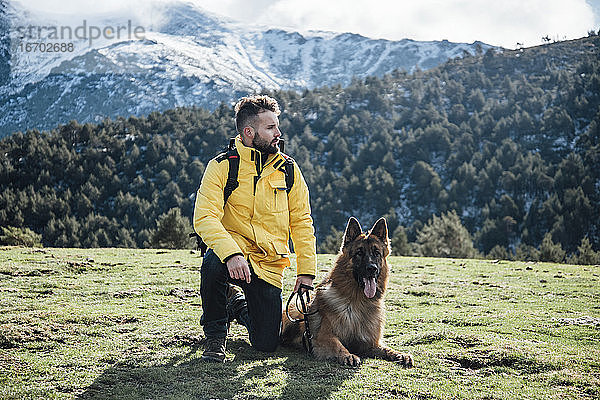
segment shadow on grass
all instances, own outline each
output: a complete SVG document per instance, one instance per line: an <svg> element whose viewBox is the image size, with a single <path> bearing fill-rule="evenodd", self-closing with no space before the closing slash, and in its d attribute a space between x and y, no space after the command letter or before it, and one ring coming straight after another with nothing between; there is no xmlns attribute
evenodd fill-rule
<svg viewBox="0 0 600 400"><path fill-rule="evenodd" d="M228 340L228 351L235 357L222 364L206 363L200 357L202 350L200 343L191 345L187 354L175 357L162 364L156 364L141 356L119 361L111 366L76 398L80 399L227 399L238 398L251 399L266 398L293 399L326 398L355 374L355 370L334 364L317 361L299 351L285 348L280 346L275 353L269 354L255 351L245 340Z"/></svg>

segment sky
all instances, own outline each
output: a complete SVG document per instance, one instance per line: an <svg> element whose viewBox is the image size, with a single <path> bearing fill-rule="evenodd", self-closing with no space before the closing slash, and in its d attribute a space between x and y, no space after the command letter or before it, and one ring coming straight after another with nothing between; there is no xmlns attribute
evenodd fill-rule
<svg viewBox="0 0 600 400"><path fill-rule="evenodd" d="M209 11L243 22L300 31L315 30L357 33L367 37L400 40L406 38L417 40L445 40L471 43L477 40L493 45L509 48L518 47L517 42L526 47L540 45L545 35L554 40L571 39L586 36L590 30L600 31L600 0L414 0L203 0L189 0ZM33 10L70 14L74 16L87 14L91 12L106 13L125 10L134 13L148 7L148 0L21 0L22 4ZM167 3L174 0L155 0L161 3Z"/></svg>

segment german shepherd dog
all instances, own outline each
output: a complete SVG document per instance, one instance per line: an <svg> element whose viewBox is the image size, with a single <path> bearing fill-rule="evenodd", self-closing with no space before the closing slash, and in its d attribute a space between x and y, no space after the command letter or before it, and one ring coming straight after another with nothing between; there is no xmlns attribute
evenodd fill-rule
<svg viewBox="0 0 600 400"><path fill-rule="evenodd" d="M384 302L383 298L389 278L389 270L386 258L390 252L387 224L384 218L380 218L369 232L363 233L359 223L355 218L351 217L347 224L342 243L333 268L328 275L316 288L316 293L313 300L308 307L307 316L310 330L313 336L313 354L319 359L335 360L341 364L356 367L360 365L361 357L375 357L397 362L407 367L413 367L412 355L398 352L382 344L384 321ZM284 310L281 340L282 345L300 346L306 323L290 321ZM292 320L300 319L303 315L293 305L288 311Z"/></svg>

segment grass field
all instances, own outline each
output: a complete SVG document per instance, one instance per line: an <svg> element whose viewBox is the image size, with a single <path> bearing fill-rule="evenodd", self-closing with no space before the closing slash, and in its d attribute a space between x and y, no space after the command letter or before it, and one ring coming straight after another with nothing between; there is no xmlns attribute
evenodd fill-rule
<svg viewBox="0 0 600 400"><path fill-rule="evenodd" d="M384 339L392 348L413 353L416 367L410 370L382 360L366 359L357 370L317 361L300 352L281 348L272 356L256 352L249 346L244 329L233 323L228 344L228 361L221 366L201 362L200 256L189 251L105 249L33 249L0 247L0 398L131 399L374 399L397 398L426 399L598 399L600 395L600 266L580 266L518 262L390 257L391 279L386 299L388 313ZM331 267L333 256L319 255L319 272L321 276ZM284 293L287 298L294 276L288 273Z"/></svg>

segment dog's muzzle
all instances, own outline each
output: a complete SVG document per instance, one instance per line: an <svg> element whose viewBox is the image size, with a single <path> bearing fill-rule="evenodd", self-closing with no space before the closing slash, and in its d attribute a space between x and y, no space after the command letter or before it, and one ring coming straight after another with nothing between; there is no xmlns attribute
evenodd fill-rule
<svg viewBox="0 0 600 400"><path fill-rule="evenodd" d="M377 289L377 278L379 274L379 268L374 264L369 264L366 269L366 275L362 279L364 287L363 291L367 298L372 298L375 296Z"/></svg>

